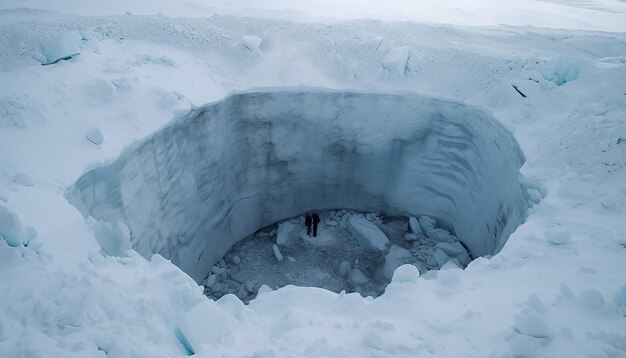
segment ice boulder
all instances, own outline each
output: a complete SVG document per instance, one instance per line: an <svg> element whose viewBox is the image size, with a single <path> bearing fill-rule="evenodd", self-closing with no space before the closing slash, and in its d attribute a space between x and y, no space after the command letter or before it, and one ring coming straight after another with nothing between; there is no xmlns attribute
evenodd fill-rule
<svg viewBox="0 0 626 358"><path fill-rule="evenodd" d="M405 263L405 260L412 256L411 251L408 250L396 245L392 245L390 248L388 253L385 257L385 261L383 267L383 275L387 278L391 279L394 273L395 269Z"/></svg>
<svg viewBox="0 0 626 358"><path fill-rule="evenodd" d="M389 241L385 234L374 224L364 218L357 216L352 216L349 220L348 225L349 231L362 247L370 251L376 252L385 250L389 244Z"/></svg>
<svg viewBox="0 0 626 358"><path fill-rule="evenodd" d="M412 233L406 233L404 236L404 240L411 242L414 242L418 240L418 236L416 234Z"/></svg>
<svg viewBox="0 0 626 358"><path fill-rule="evenodd" d="M359 269L355 268L350 271L350 278L354 285L361 285L366 284L369 280L369 278L362 273Z"/></svg>
<svg viewBox="0 0 626 358"><path fill-rule="evenodd" d="M438 265L441 266L442 266L450 260L450 257L442 250L438 248L438 249L435 250L434 254L434 258Z"/></svg>
<svg viewBox="0 0 626 358"><path fill-rule="evenodd" d="M68 59L76 55L81 53L82 37L78 31L70 31L53 38L42 42L42 52L46 58L46 62L42 64L52 64L63 59Z"/></svg>
<svg viewBox="0 0 626 358"><path fill-rule="evenodd" d="M385 55L383 59L382 65L383 69L387 70L391 73L403 76L405 72L407 63L409 56L410 48L406 46L396 47L390 49Z"/></svg>
<svg viewBox="0 0 626 358"><path fill-rule="evenodd" d="M96 145L100 145L103 143L103 139L104 139L102 134L98 127L94 127L86 131L85 136L89 141Z"/></svg>
<svg viewBox="0 0 626 358"><path fill-rule="evenodd" d="M576 303L581 307L587 310L592 311L598 310L602 308L605 304L604 298L602 294L596 290L588 289L581 292L576 298Z"/></svg>
<svg viewBox="0 0 626 358"><path fill-rule="evenodd" d="M294 243L294 239L297 239L297 232L302 231L301 226L295 224L288 221L279 224L276 235L277 235L276 240L277 245L285 247L291 247Z"/></svg>
<svg viewBox="0 0 626 358"><path fill-rule="evenodd" d="M277 245L275 244L273 244L272 247L273 252L276 259L280 262L282 262L284 259L284 257L280 251Z"/></svg>
<svg viewBox="0 0 626 358"><path fill-rule="evenodd" d="M128 227L124 224L118 221L115 225L100 221L96 224L94 234L101 248L102 254L109 256L126 256L127 250L131 249L130 238L130 233Z"/></svg>
<svg viewBox="0 0 626 358"><path fill-rule="evenodd" d="M10 212L4 205L0 205L0 239L4 239L9 246L14 247L20 246L27 242L27 238L18 216L14 213Z"/></svg>
<svg viewBox="0 0 626 358"><path fill-rule="evenodd" d="M553 336L553 332L540 317L534 314L521 314L514 317L515 323L515 328L520 334L536 338L549 338Z"/></svg>
<svg viewBox="0 0 626 358"><path fill-rule="evenodd" d="M412 233L413 233L416 235L424 235L424 233L418 221L415 217L410 217L409 220L409 227Z"/></svg>
<svg viewBox="0 0 626 358"><path fill-rule="evenodd" d="M262 40L260 37L252 35L242 36L242 45L247 49L251 51L260 51L260 46L262 42Z"/></svg>
<svg viewBox="0 0 626 358"><path fill-rule="evenodd" d="M202 345L210 345L222 342L226 334L234 329L238 326L238 320L225 310L212 301L208 300L204 300L185 314L179 322L179 338L183 344L194 353L202 351Z"/></svg>
<svg viewBox="0 0 626 358"><path fill-rule="evenodd" d="M345 277L350 273L351 269L351 265L349 261L345 261L345 260L341 262L339 266L339 273L340 277Z"/></svg>
<svg viewBox="0 0 626 358"><path fill-rule="evenodd" d="M434 226L436 222L435 220L427 216L420 216L418 219L419 224L422 231L426 236L430 237L432 232L433 229L434 231Z"/></svg>
<svg viewBox="0 0 626 358"><path fill-rule="evenodd" d="M418 268L413 265L409 264L405 264L399 267L393 272L392 282L397 283L407 283L416 282L420 275Z"/></svg>
<svg viewBox="0 0 626 358"><path fill-rule="evenodd" d="M460 263L464 266L468 264L471 260L466 250L458 241L451 242L453 243L447 242L439 242L435 247L442 250L450 257L457 258Z"/></svg>

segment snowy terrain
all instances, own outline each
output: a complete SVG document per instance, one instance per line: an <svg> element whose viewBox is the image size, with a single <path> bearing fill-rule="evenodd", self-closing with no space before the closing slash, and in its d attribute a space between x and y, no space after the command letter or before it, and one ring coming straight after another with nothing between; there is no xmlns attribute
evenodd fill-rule
<svg viewBox="0 0 626 358"><path fill-rule="evenodd" d="M332 15L314 2L300 2L290 10L278 1L252 5L242 1L225 6L170 2L103 2L88 5L78 1L3 1L0 9L0 58L0 357L167 357L191 355L210 357L361 356L384 357L442 356L625 357L626 353L626 46L624 2L607 0L586 2L510 1L495 3L484 1L471 5L459 2L411 8L376 4L356 8L352 2L338 2ZM287 286L273 291L266 288L246 306L234 294L210 301L192 278L162 256L130 250L137 222L107 223L85 218L66 198L70 186L95 167L122 166L131 153L210 107L201 106L224 99L228 94L258 88L316 88L325 93L403 93L419 102L440 101L468 110L461 119L445 111L441 120L455 121L487 118L512 133L526 159L516 186L531 209L497 254L476 259L463 270L450 266L421 277L413 266L401 266L381 296L373 298L310 287ZM418 122L398 123L400 107L387 114L370 109L377 121L371 131L396 134ZM157 224L149 228L168 239L170 253L182 247L185 239L168 236ZM457 214L475 218L491 208L478 206ZM305 207L266 218L275 221L303 213ZM184 172L173 171L155 178L174 178L183 186ZM522 163L508 162L498 175L515 172ZM499 160L511 150L487 150L483 151ZM491 183L492 201L501 200L501 188ZM185 148L196 144L180 138L169 145ZM241 238L264 225L255 222L241 232ZM474 176L496 180L493 176L475 169ZM323 101L315 110L332 111ZM443 22L453 25L419 23L414 21ZM209 269L217 255L203 263ZM175 209L198 212L175 204ZM220 249L223 256L232 241ZM180 118L155 134L175 117Z"/></svg>

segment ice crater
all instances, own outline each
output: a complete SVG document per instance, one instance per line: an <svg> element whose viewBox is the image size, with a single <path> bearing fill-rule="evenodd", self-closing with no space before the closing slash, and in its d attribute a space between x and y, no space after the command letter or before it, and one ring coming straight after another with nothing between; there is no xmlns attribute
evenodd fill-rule
<svg viewBox="0 0 626 358"><path fill-rule="evenodd" d="M116 225L119 221L129 228L132 247L147 258L156 252L171 260L200 283L211 268L236 243L261 228L311 210L345 208L394 216L429 216L458 236L474 257L498 252L515 229L524 220L528 207L520 183L519 170L525 159L513 135L489 114L460 103L408 94L342 92L319 89L267 89L233 94L220 101L197 108L124 151L114 163L90 170L68 189L66 196L84 215Z"/></svg>

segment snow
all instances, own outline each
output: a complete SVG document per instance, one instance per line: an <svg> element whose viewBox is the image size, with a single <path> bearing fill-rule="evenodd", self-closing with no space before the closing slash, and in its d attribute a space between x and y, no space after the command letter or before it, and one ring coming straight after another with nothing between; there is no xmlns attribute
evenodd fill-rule
<svg viewBox="0 0 626 358"><path fill-rule="evenodd" d="M360 245L368 250L376 252L377 251L384 251L389 244L389 241L384 233L374 224L364 218L357 216L352 216L348 222L348 227L354 238L358 241Z"/></svg>
<svg viewBox="0 0 626 358"><path fill-rule="evenodd" d="M537 186L519 189L525 201L533 203L526 218L501 246L482 257L449 218L422 207L433 202L426 197L403 217L427 215L464 241L477 259L464 268L425 272L412 284L390 284L383 295L373 298L309 287L288 286L263 295L243 307L229 296L221 306L242 316L238 327L198 356L403 356L496 357L623 356L626 225L624 220L626 184L623 133L625 75L624 3L619 1L566 2L562 1L374 2L355 6L353 2L239 2L212 7L210 3L165 1L108 2L11 0L1 3L0 24L0 203L18 216L23 227L34 226L38 234L31 244L13 247L0 240L0 357L49 356L75 357L122 356L174 357L189 354L176 335L178 321L197 304L210 302L188 275L147 247L142 256L130 249L128 257L102 256L93 229L63 197L66 188L91 169L112 164L124 148L169 123L175 112L160 105L161 98L176 91L197 106L225 98L229 93L255 87L311 86L374 93L407 91L484 111L513 133L527 160L518 170ZM185 239L167 218L134 213L135 229L124 219L104 221L128 223L132 243L140 225L153 226L159 238L172 237L161 248L173 262L191 257L172 248L207 239L205 230L194 231L198 240ZM85 38L80 56L41 67L41 41L74 30L95 34ZM469 202L483 196L471 183L495 178L484 186L499 200L499 170L491 171L483 161L466 161L476 176L454 178L442 172L431 183L446 180L463 182ZM387 48L409 46L420 71L407 71L403 77L386 76L381 64ZM186 167L158 161L159 175L145 176L145 184L161 178L164 192L170 177L186 186ZM480 204L470 208L459 201L444 210L454 216L476 213L469 221L476 227L485 227L477 213L494 208ZM250 33L263 38L263 54L247 57L237 45ZM176 196L153 202L137 196L137 207L151 212L157 203L175 217ZM215 213L206 207L178 213L181 221L210 222ZM604 304L595 311L582 304L586 289L600 293ZM544 234L551 228L570 232L570 241L554 246ZM85 131L96 125L107 139L98 147L85 140ZM206 147L208 155L189 158L197 162L230 152L223 146ZM88 90L99 79L116 88L105 93ZM198 133L209 141L233 139L218 131ZM433 163L413 176L424 181L441 163ZM516 330L516 315L536 317L536 321ZM123 182L126 189L139 189L144 176ZM214 247L216 258L232 244L225 239ZM30 178L28 187L12 180L20 172ZM172 146L187 147L185 136L172 137ZM372 155L367 146L355 146L354 155ZM365 213L385 207L369 200ZM528 97L522 98L510 85L519 83ZM93 195L107 196L107 188L99 185ZM154 156L162 161L162 146L154 145ZM450 22L458 25L433 25L414 21ZM388 111L377 120L395 117L400 112ZM233 215L231 219L241 224L250 217ZM281 218L302 214L300 206ZM214 264L205 256L205 275ZM440 136L446 148L459 146ZM388 188L405 187L392 181L383 184ZM395 143L405 143L406 137L394 135ZM324 102L309 106L323 112ZM280 176L283 172L270 171L261 175ZM355 19L362 16L377 17L376 21ZM149 161L136 158L135 168ZM346 167L360 161L339 162ZM185 249L200 252L202 245ZM203 322L208 333L213 323ZM487 215L498 221L508 217ZM320 17L332 13L333 21ZM484 152L500 152L489 146Z"/></svg>
<svg viewBox="0 0 626 358"><path fill-rule="evenodd" d="M583 291L576 296L576 300L579 306L587 310L593 311L601 309L605 304L604 298L601 293L596 290L588 289Z"/></svg>
<svg viewBox="0 0 626 358"><path fill-rule="evenodd" d="M47 61L42 64L52 64L63 59L68 59L76 55L80 54L81 51L82 37L78 31L69 31L56 37L42 41L42 51Z"/></svg>

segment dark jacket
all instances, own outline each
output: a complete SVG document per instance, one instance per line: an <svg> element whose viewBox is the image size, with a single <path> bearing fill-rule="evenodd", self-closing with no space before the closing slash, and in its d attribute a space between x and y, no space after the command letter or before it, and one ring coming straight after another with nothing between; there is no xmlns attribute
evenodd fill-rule
<svg viewBox="0 0 626 358"><path fill-rule="evenodd" d="M307 215L305 218L305 225L308 227L310 227L312 223L312 219L311 216Z"/></svg>
<svg viewBox="0 0 626 358"><path fill-rule="evenodd" d="M313 224L318 224L320 221L320 219L318 215L317 214L313 214L312 217Z"/></svg>

